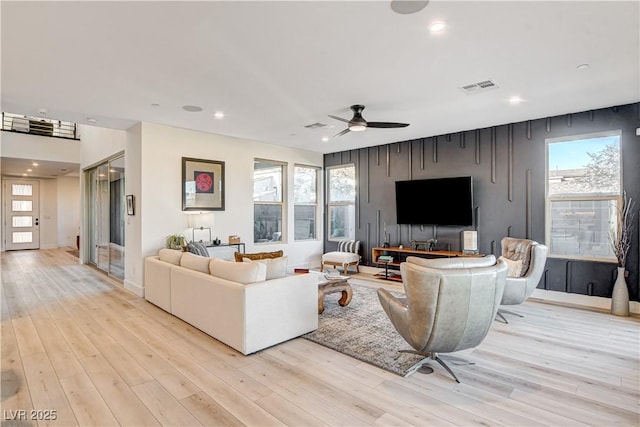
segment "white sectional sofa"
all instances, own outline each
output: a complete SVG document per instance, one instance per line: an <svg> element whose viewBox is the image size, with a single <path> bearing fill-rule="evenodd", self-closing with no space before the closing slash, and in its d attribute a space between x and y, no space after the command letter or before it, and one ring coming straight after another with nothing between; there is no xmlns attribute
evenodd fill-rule
<svg viewBox="0 0 640 427"><path fill-rule="evenodd" d="M236 262L198 256L190 253L164 249L156 256L146 258L144 275L145 299L242 353L246 355L299 336L317 329L318 325L317 303L318 295L317 281L312 274L298 274L266 280L266 264L259 262Z"/></svg>

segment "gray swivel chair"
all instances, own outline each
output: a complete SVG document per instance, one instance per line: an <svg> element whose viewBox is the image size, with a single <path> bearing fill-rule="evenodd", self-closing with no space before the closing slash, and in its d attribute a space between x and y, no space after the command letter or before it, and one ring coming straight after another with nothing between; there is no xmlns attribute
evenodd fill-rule
<svg viewBox="0 0 640 427"><path fill-rule="evenodd" d="M425 259L410 257L400 265L403 284L406 298L397 298L383 288L378 289L378 295L381 305L397 331L414 350L398 350L426 357L409 369L407 376L430 360L434 360L444 367L456 381L460 382L454 373L438 355L438 353L449 353L475 347L481 343L490 329L501 301L506 277L507 265L503 260L496 263L495 257L491 255L483 258L451 259Z"/></svg>
<svg viewBox="0 0 640 427"><path fill-rule="evenodd" d="M506 258L507 264L513 264L514 261L518 263L514 268L509 268L509 273L506 280L504 293L501 302L501 306L517 305L521 304L529 298L539 283L544 272L548 251L548 247L533 240L506 237L501 240L502 252L501 258ZM500 308L497 313L497 316L502 319L505 323L509 323L503 314L512 314L520 317L524 316L514 312ZM520 261L522 261L522 265L520 268Z"/></svg>

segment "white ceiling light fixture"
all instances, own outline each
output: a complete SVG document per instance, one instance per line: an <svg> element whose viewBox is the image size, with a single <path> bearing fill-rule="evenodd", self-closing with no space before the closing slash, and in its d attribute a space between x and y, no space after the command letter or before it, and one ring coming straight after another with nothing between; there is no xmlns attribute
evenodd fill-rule
<svg viewBox="0 0 640 427"><path fill-rule="evenodd" d="M518 105L524 102L525 100L519 96L515 95L516 96L511 96L508 100L509 104L512 105Z"/></svg>
<svg viewBox="0 0 640 427"><path fill-rule="evenodd" d="M203 108L198 106L188 105L186 105L182 107L185 111L192 112L199 112L203 110Z"/></svg>
<svg viewBox="0 0 640 427"><path fill-rule="evenodd" d="M37 167L39 164L37 162L33 162L32 165Z"/></svg>
<svg viewBox="0 0 640 427"><path fill-rule="evenodd" d="M423 9L429 4L429 0L392 0L390 4L392 10L397 13L402 15L417 13Z"/></svg>
<svg viewBox="0 0 640 427"><path fill-rule="evenodd" d="M327 136L323 136L322 138L322 142L327 142L329 141L329 137Z"/></svg>
<svg viewBox="0 0 640 427"><path fill-rule="evenodd" d="M218 111L214 113L214 117L217 119L223 119L225 116L224 112L220 111Z"/></svg>
<svg viewBox="0 0 640 427"><path fill-rule="evenodd" d="M430 33L434 34L438 34L443 32L447 25L446 22L442 21L435 21L430 24L428 28L429 28Z"/></svg>

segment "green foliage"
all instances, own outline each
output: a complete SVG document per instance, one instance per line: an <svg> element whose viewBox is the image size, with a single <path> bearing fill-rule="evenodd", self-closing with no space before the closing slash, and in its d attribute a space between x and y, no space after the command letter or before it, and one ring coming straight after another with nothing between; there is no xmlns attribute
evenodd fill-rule
<svg viewBox="0 0 640 427"><path fill-rule="evenodd" d="M182 249L186 244L185 237L182 235L178 234L175 234L168 236L166 240L166 248L173 249Z"/></svg>

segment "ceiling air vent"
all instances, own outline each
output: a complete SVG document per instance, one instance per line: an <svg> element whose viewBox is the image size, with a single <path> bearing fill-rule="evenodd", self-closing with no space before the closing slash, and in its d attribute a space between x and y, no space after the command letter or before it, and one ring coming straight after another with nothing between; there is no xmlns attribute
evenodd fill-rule
<svg viewBox="0 0 640 427"><path fill-rule="evenodd" d="M327 127L329 125L317 122L312 124L306 125L303 127L310 129L319 129Z"/></svg>
<svg viewBox="0 0 640 427"><path fill-rule="evenodd" d="M479 93L498 88L499 86L494 82L490 80L487 80L471 84L460 87L462 91L469 95Z"/></svg>

